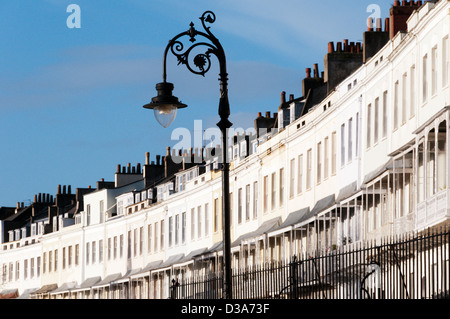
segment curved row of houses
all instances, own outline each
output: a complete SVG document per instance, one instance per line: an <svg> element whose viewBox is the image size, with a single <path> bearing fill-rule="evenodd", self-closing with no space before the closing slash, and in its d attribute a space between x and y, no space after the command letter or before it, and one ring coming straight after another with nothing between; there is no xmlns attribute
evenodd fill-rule
<svg viewBox="0 0 450 319"><path fill-rule="evenodd" d="M324 71L319 74L318 64L308 70L302 82L302 96L297 98L282 91L280 105L275 113L257 114L254 134L235 135L230 144L230 183L232 260L234 268L250 267L272 261L288 260L294 255L313 256L367 241L448 224L450 219L449 173L450 57L450 1L395 1L383 31L381 19L369 24L362 43L343 42L329 43L324 60ZM158 156L151 162L147 153L144 165L117 167L114 182L99 181L96 188L77 188L73 194L70 186L59 186L56 195L38 194L30 206L19 203L16 208L0 207L1 232L0 261L0 294L22 298L169 298L171 279L192 277L220 271L222 266L222 191L219 147L180 152L167 149L166 156Z"/></svg>

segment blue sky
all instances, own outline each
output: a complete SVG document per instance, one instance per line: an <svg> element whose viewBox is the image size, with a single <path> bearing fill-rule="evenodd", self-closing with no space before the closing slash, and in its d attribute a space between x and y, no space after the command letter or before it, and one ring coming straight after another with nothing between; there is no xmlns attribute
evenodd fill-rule
<svg viewBox="0 0 450 319"><path fill-rule="evenodd" d="M193 130L195 120L202 120L203 129L214 127L218 120L217 110L219 90L217 61L213 60L213 68L204 78L190 73L170 55L168 61L168 81L176 84L174 93L189 107L179 111L176 119L169 128L162 128L156 121L152 112L141 107L156 95L155 84L162 81L162 61L164 48L172 37L188 29L191 21L201 30L199 18L206 9L214 11L217 21L210 27L223 46L227 56L231 118L236 128L250 129L258 112L275 112L280 102L280 91L301 96L301 81L305 75L305 68L312 68L316 62L323 71L323 59L330 41L362 41L367 19L372 14L366 10L370 4L379 5L383 22L393 1L330 0L314 1L232 0L220 1L130 0L110 1L88 0L1 0L0 5L0 36L2 42L0 56L0 206L15 206L17 202L29 203L37 193L55 194L58 185L72 185L72 189L93 185L102 178L113 181L117 165L143 163L148 151L153 161L157 154L164 155L167 147L179 143L170 138L174 129L181 127ZM65 12L69 4L77 4L81 10L81 28L68 28L66 22L71 13Z"/></svg>

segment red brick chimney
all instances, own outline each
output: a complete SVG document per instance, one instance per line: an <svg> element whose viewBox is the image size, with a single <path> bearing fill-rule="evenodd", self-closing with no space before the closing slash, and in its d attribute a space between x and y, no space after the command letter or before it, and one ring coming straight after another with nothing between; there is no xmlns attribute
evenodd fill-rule
<svg viewBox="0 0 450 319"><path fill-rule="evenodd" d="M389 27L390 35L391 40L398 32L403 31L407 31L407 21L412 13L422 5L422 1L401 1L396 0L390 10L390 17L389 21L390 25Z"/></svg>

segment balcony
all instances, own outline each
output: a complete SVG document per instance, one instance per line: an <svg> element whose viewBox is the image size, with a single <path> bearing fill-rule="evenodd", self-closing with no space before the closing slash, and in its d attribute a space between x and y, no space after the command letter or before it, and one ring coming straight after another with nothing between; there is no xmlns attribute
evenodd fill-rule
<svg viewBox="0 0 450 319"><path fill-rule="evenodd" d="M436 225L440 223L446 219L450 218L448 206L448 191L449 190L445 189L432 196L432 197L424 201L417 206L416 230L420 230Z"/></svg>

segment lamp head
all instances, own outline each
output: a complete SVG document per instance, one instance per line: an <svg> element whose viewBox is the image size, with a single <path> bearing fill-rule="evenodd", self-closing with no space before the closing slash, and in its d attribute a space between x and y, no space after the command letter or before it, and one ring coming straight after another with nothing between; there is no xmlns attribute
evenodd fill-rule
<svg viewBox="0 0 450 319"><path fill-rule="evenodd" d="M174 84L167 82L161 82L156 85L156 89L158 93L157 97L153 97L150 103L143 106L144 108L153 109L157 120L163 127L168 127L174 120L176 116L178 108L184 108L188 106L179 101L177 97L173 96L172 92L174 88Z"/></svg>

